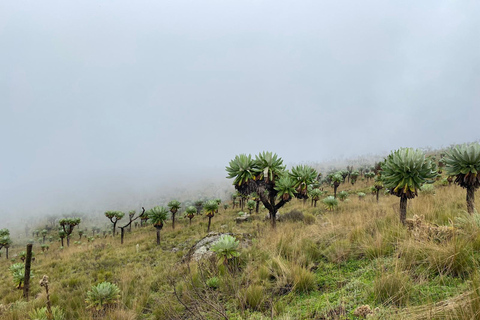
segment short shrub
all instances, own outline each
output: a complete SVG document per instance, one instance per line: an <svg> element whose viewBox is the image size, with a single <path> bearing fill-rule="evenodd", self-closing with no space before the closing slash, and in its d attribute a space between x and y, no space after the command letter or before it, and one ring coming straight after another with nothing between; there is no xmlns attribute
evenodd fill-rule
<svg viewBox="0 0 480 320"><path fill-rule="evenodd" d="M338 207L338 200L333 196L329 196L325 198L321 201L324 203L326 209L329 210L333 210Z"/></svg>
<svg viewBox="0 0 480 320"><path fill-rule="evenodd" d="M316 221L316 220L315 216L309 213L305 213L304 216L304 220L303 220L306 225L310 225L315 223Z"/></svg>
<svg viewBox="0 0 480 320"><path fill-rule="evenodd" d="M280 220L285 221L297 222L298 221L304 221L304 216L303 212L294 209L282 215L281 214Z"/></svg>
<svg viewBox="0 0 480 320"><path fill-rule="evenodd" d="M340 191L337 196L338 196L339 200L342 201L346 200L348 198L349 194L347 191Z"/></svg>

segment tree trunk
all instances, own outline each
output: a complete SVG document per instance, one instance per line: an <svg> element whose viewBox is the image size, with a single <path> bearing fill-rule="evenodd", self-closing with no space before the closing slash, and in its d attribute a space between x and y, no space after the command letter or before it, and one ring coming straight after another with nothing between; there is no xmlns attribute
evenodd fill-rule
<svg viewBox="0 0 480 320"><path fill-rule="evenodd" d="M64 238L61 238L61 244L63 248L64 246Z"/></svg>
<svg viewBox="0 0 480 320"><path fill-rule="evenodd" d="M212 217L209 216L209 218L207 232L208 234L210 232L211 220Z"/></svg>
<svg viewBox="0 0 480 320"><path fill-rule="evenodd" d="M259 205L260 201L256 201L256 212L258 215L259 211Z"/></svg>
<svg viewBox="0 0 480 320"><path fill-rule="evenodd" d="M30 276L31 269L32 249L33 245L31 244L27 244L27 251L26 255L24 279L24 284L23 297L28 301L29 292Z"/></svg>
<svg viewBox="0 0 480 320"><path fill-rule="evenodd" d="M407 202L408 198L404 195L403 194L400 198L400 220L403 225L405 225L406 220Z"/></svg>
<svg viewBox="0 0 480 320"><path fill-rule="evenodd" d="M467 201L467 210L469 214L473 214L475 209L474 202L475 204L475 189L472 187L468 187L467 190L466 203Z"/></svg>
<svg viewBox="0 0 480 320"><path fill-rule="evenodd" d="M116 222L117 224L116 220L113 224L113 229L112 233L113 237L115 237L116 231Z"/></svg>
<svg viewBox="0 0 480 320"><path fill-rule="evenodd" d="M157 245L160 245L160 239L161 241L160 234L160 230L158 227L156 230L156 235Z"/></svg>
<svg viewBox="0 0 480 320"><path fill-rule="evenodd" d="M121 228L121 244L125 243L124 242L124 228Z"/></svg>
<svg viewBox="0 0 480 320"><path fill-rule="evenodd" d="M191 224L192 218L189 218L189 224L191 227Z"/></svg>
<svg viewBox="0 0 480 320"><path fill-rule="evenodd" d="M276 229L276 213L278 212L274 211L271 211L270 213L272 228L275 229Z"/></svg>
<svg viewBox="0 0 480 320"><path fill-rule="evenodd" d="M172 213L172 229L175 229L175 213Z"/></svg>
<svg viewBox="0 0 480 320"><path fill-rule="evenodd" d="M317 205L317 200L314 200L314 207L318 206Z"/></svg>
<svg viewBox="0 0 480 320"><path fill-rule="evenodd" d="M5 246L6 254L6 259L8 259L8 249L10 248L6 247Z"/></svg>
<svg viewBox="0 0 480 320"><path fill-rule="evenodd" d="M336 196L338 185L336 184L334 184L334 198L336 198Z"/></svg>
<svg viewBox="0 0 480 320"><path fill-rule="evenodd" d="M376 192L376 201L378 204L379 200L379 191L381 190L377 189Z"/></svg>
<svg viewBox="0 0 480 320"><path fill-rule="evenodd" d="M67 247L69 247L69 242L70 238L71 237L67 236Z"/></svg>

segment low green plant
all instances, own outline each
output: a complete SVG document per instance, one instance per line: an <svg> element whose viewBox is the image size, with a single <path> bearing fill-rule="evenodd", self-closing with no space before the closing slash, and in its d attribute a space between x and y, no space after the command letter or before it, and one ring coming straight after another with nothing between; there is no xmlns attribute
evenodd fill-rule
<svg viewBox="0 0 480 320"><path fill-rule="evenodd" d="M239 256L240 254L238 250L239 242L236 238L230 235L222 235L218 241L212 246L211 250L216 253L219 258L223 260L224 264L228 264L228 261Z"/></svg>
<svg viewBox="0 0 480 320"><path fill-rule="evenodd" d="M219 286L220 282L218 277L211 277L213 278L209 278L206 282L207 286L213 289L217 289Z"/></svg>
<svg viewBox="0 0 480 320"><path fill-rule="evenodd" d="M16 263L12 265L11 265L9 269L12 275L14 284L15 284L17 288L21 288L23 283L24 283L25 277L25 267L24 263ZM30 278L33 278L34 276L32 272L30 272Z"/></svg>
<svg viewBox="0 0 480 320"><path fill-rule="evenodd" d="M360 200L364 199L366 195L364 192L358 192L357 194Z"/></svg>
<svg viewBox="0 0 480 320"><path fill-rule="evenodd" d="M120 297L120 290L116 285L109 282L103 282L91 287L93 288L87 292L87 298L85 301L87 304L87 308L92 310L95 312L102 313L108 309L114 307L118 301Z"/></svg>
<svg viewBox="0 0 480 320"><path fill-rule="evenodd" d="M345 200L348 198L349 194L348 192L343 190L344 191L340 191L338 194L338 198L340 201L344 201Z"/></svg>
<svg viewBox="0 0 480 320"><path fill-rule="evenodd" d="M435 192L435 188L433 184L424 184L420 189L421 194L428 195L435 195L436 191Z"/></svg>
<svg viewBox="0 0 480 320"><path fill-rule="evenodd" d="M66 319L65 314L62 309L56 306L52 307L52 316L50 319L47 314L47 309L46 307L38 308L34 310L29 313L29 319L32 320L64 320Z"/></svg>
<svg viewBox="0 0 480 320"><path fill-rule="evenodd" d="M329 196L325 198L322 201L326 209L331 211L338 207L338 200L333 196Z"/></svg>

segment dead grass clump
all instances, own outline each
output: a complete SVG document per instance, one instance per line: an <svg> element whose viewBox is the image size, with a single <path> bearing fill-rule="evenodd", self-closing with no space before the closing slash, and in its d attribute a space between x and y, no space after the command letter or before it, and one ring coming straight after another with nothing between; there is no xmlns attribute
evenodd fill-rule
<svg viewBox="0 0 480 320"><path fill-rule="evenodd" d="M412 234L415 239L420 240L431 240L439 242L447 241L453 238L455 232L455 228L448 226L440 226L436 225L426 222L424 216L414 215L412 219L406 219L406 224L407 228Z"/></svg>
<svg viewBox="0 0 480 320"><path fill-rule="evenodd" d="M398 306L402 306L406 305L409 299L409 294L412 286L410 278L407 273L403 273L398 271L394 271L393 273L383 273L375 280L374 285L374 290L375 300L379 303L388 304L392 304Z"/></svg>

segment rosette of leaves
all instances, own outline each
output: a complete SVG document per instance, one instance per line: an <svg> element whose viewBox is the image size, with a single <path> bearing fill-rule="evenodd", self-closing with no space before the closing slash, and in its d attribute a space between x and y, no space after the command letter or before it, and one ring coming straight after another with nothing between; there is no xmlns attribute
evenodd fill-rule
<svg viewBox="0 0 480 320"><path fill-rule="evenodd" d="M315 181L318 174L315 169L309 166L303 165L299 165L294 167L293 167L290 174L291 178L295 181L294 185L296 193L296 197L300 199L304 199L308 198L308 186Z"/></svg>
<svg viewBox="0 0 480 320"><path fill-rule="evenodd" d="M197 210L195 206L188 206L185 211L186 212L186 216L189 218L189 222L191 226L191 221L194 217L196 212L197 212Z"/></svg>
<svg viewBox="0 0 480 320"><path fill-rule="evenodd" d="M340 191L338 194L338 198L340 201L344 201L348 198L349 194L348 192L343 190L344 191Z"/></svg>
<svg viewBox="0 0 480 320"><path fill-rule="evenodd" d="M165 207L161 206L156 206L148 211L147 213L150 223L152 223L156 230L157 240L157 245L160 245L160 230L163 228L164 222L167 218L168 214L168 210Z"/></svg>
<svg viewBox="0 0 480 320"><path fill-rule="evenodd" d="M51 309L52 312L50 316L47 311L47 307L38 308L34 310L29 313L29 319L32 320L65 320L66 318L65 314L64 314L63 310L56 306L53 306Z"/></svg>
<svg viewBox="0 0 480 320"><path fill-rule="evenodd" d="M336 198L337 194L337 190L339 185L340 185L343 180L341 173L337 172L330 176L330 179L332 184L334 188L334 198Z"/></svg>
<svg viewBox="0 0 480 320"><path fill-rule="evenodd" d="M59 223L61 227L65 233L67 240L67 246L69 246L69 242L70 236L72 233L74 229L74 227L80 224L81 220L80 218L64 218L59 220Z"/></svg>
<svg viewBox="0 0 480 320"><path fill-rule="evenodd" d="M116 233L116 226L117 222L123 218L125 214L123 213L125 212L117 211L107 211L103 214L111 221L112 225L112 233L114 237Z"/></svg>
<svg viewBox="0 0 480 320"><path fill-rule="evenodd" d="M239 256L239 252L238 249L239 245L239 241L234 237L230 235L222 235L219 239L211 248L212 251L215 252L218 257L223 260L224 264L227 265L228 261Z"/></svg>
<svg viewBox="0 0 480 320"><path fill-rule="evenodd" d="M172 200L166 205L168 206L170 211L172 215L172 229L176 228L175 227L175 215L179 209L181 204L180 202L176 200Z"/></svg>
<svg viewBox="0 0 480 320"><path fill-rule="evenodd" d="M218 203L214 200L210 200L205 203L203 208L206 215L209 219L207 231L208 232L210 231L211 221L218 209Z"/></svg>
<svg viewBox="0 0 480 320"><path fill-rule="evenodd" d="M91 287L93 288L87 292L87 297L85 301L87 305L87 308L92 310L96 313L100 314L104 314L107 309L115 307L120 297L120 290L116 285L109 282L103 282Z"/></svg>
<svg viewBox="0 0 480 320"><path fill-rule="evenodd" d="M254 182L263 172L259 167L257 162L249 155L242 154L235 156L235 158L229 162L229 166L225 168L228 174L227 178L233 178L234 180L233 184L244 192L245 192L248 187L249 182L253 180ZM246 194L249 194L255 190L252 190Z"/></svg>
<svg viewBox="0 0 480 320"><path fill-rule="evenodd" d="M247 208L248 208L250 215L255 208L256 204L257 203L253 200L248 200L247 204Z"/></svg>
<svg viewBox="0 0 480 320"><path fill-rule="evenodd" d="M338 201L335 197L331 196L325 197L322 201L325 206L326 209L331 211L338 207Z"/></svg>
<svg viewBox="0 0 480 320"><path fill-rule="evenodd" d="M480 186L480 144L476 142L475 143L459 145L452 148L445 155L444 160L446 168L446 172L448 176L454 176L455 178L454 182L467 190L466 203L467 201L467 209L468 213L473 214L475 210L474 204L475 200L475 192Z"/></svg>
<svg viewBox="0 0 480 320"><path fill-rule="evenodd" d="M424 152L410 148L402 148L392 152L382 165L381 178L385 187L394 195L400 197L400 221L405 225L406 216L407 200L413 198L418 195L418 190L424 183L433 183L437 175L436 167L431 160L425 158Z"/></svg>
<svg viewBox="0 0 480 320"><path fill-rule="evenodd" d="M360 174L359 171L355 170L350 173L350 181L352 185L354 185L357 179Z"/></svg>
<svg viewBox="0 0 480 320"><path fill-rule="evenodd" d="M321 190L315 188L310 191L310 196L314 203L314 207L316 207L317 203L318 199L319 200L323 193Z"/></svg>
<svg viewBox="0 0 480 320"><path fill-rule="evenodd" d="M9 269L12 275L14 284L17 288L21 288L24 282L25 278L25 267L24 263L15 263L9 267ZM30 278L33 278L34 276L32 272L30 272Z"/></svg>
<svg viewBox="0 0 480 320"><path fill-rule="evenodd" d="M364 192L358 192L357 194L360 200L364 199L366 195Z"/></svg>
<svg viewBox="0 0 480 320"><path fill-rule="evenodd" d="M285 201L288 201L294 197L295 195L296 190L295 185L296 182L293 180L291 176L287 175L283 175L277 182L274 188L277 192L278 197Z"/></svg>

